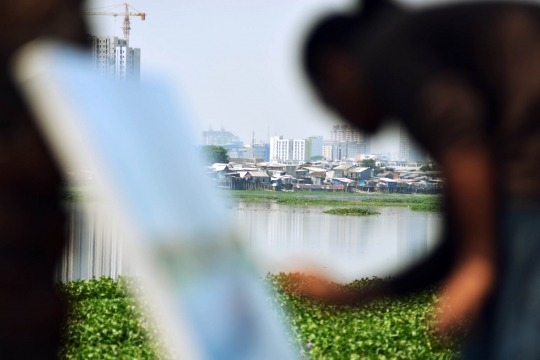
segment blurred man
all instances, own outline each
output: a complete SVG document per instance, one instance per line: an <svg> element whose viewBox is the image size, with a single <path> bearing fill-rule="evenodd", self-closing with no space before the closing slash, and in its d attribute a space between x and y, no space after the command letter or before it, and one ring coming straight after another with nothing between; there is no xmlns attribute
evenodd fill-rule
<svg viewBox="0 0 540 360"><path fill-rule="evenodd" d="M61 323L64 315L64 306L55 294L53 286L53 273L66 237L64 224L65 216L61 208L60 197L61 175L35 126L27 108L9 76L10 59L17 49L40 36L55 37L83 45L86 31L78 10L81 1L75 0L8 0L1 3L2 19L0 27L0 137L0 359L57 359Z"/></svg>
<svg viewBox="0 0 540 360"><path fill-rule="evenodd" d="M304 67L311 82L322 101L352 124L366 131L374 131L386 117L398 117L442 166L447 183L447 230L444 242L431 257L388 284L367 293L343 294L322 282L300 290L305 294L337 302L360 303L378 295L403 294L442 280L445 295L438 321L441 330L446 331L459 321L478 319L465 358L538 359L540 354L540 254L540 168L536 165L540 159L540 13L537 6L513 3L469 4L439 7L416 12L405 10L385 0L365 0L357 13L331 16L321 21L311 32L304 48Z"/></svg>

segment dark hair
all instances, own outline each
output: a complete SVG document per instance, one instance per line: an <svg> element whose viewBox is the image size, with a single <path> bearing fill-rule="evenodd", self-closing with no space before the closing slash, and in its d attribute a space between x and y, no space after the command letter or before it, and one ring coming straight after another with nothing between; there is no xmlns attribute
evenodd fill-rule
<svg viewBox="0 0 540 360"><path fill-rule="evenodd" d="M302 60L302 64L305 72L310 81L316 84L320 76L319 71L319 67L320 55L331 48L347 50L351 45L354 38L357 33L362 31L362 27L372 15L384 9L395 8L395 5L389 0L362 0L359 2L361 11L354 11L348 14L332 14L321 19L315 25L309 32L303 47Z"/></svg>
<svg viewBox="0 0 540 360"><path fill-rule="evenodd" d="M316 82L319 77L319 60L322 53L332 47L342 49L347 47L354 26L355 20L354 16L341 15L332 15L325 18L318 22L316 26L310 31L304 46L302 59L304 71L308 77L312 82Z"/></svg>

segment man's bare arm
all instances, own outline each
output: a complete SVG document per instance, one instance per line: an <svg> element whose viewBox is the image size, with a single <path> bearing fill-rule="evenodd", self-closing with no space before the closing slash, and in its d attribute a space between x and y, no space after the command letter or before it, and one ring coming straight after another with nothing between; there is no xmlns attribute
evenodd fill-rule
<svg viewBox="0 0 540 360"><path fill-rule="evenodd" d="M497 255L496 229L497 225L497 213L496 190L492 159L488 148L480 146L471 148L455 149L444 154L440 162L444 166L447 179L448 215L455 227L457 238L455 263L449 275L443 284L444 292L444 299L438 321L441 330L447 330L455 320L460 319L474 320L495 284Z"/></svg>

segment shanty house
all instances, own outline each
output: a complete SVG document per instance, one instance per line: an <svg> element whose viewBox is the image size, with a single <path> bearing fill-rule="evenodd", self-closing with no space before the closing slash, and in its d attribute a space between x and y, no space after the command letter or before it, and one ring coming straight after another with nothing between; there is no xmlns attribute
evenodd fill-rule
<svg viewBox="0 0 540 360"><path fill-rule="evenodd" d="M371 168L367 167L355 167L347 170L347 178L358 181L361 180L367 180L373 177L373 172Z"/></svg>
<svg viewBox="0 0 540 360"><path fill-rule="evenodd" d="M312 184L317 185L323 185L326 178L326 171L311 171L308 175L308 176L311 180Z"/></svg>
<svg viewBox="0 0 540 360"><path fill-rule="evenodd" d="M397 187L397 185L398 181L396 180L384 178L380 178L379 180L379 184L386 187Z"/></svg>
<svg viewBox="0 0 540 360"><path fill-rule="evenodd" d="M228 164L221 164L215 163L217 164L212 165L212 171L215 175L215 178L221 181L225 180L227 176L227 174L234 173L236 172L232 166Z"/></svg>
<svg viewBox="0 0 540 360"><path fill-rule="evenodd" d="M333 177L336 178L343 178L347 176L347 171L352 168L354 168L354 166L349 164L345 164L334 167L332 170L334 173Z"/></svg>

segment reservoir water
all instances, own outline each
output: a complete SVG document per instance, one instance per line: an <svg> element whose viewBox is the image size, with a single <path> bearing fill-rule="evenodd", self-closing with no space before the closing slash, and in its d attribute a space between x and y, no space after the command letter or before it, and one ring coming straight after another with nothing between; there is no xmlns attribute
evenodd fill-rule
<svg viewBox="0 0 540 360"><path fill-rule="evenodd" d="M308 272L324 272L330 275L337 281L350 281L358 278L377 276L382 277L394 275L400 269L426 255L437 243L442 223L442 214L429 212L415 212L406 207L366 207L382 214L375 216L343 216L326 214L322 212L336 206L295 206L270 203L265 204L243 203L232 203L228 210L232 225L237 227L246 246L253 255L259 274L299 271ZM125 248L122 237L113 223L99 211L99 207L87 202L68 202L66 206L69 216L68 242L58 268L56 280L64 282L103 276L116 277L121 274L136 275L137 267L124 253Z"/></svg>
<svg viewBox="0 0 540 360"><path fill-rule="evenodd" d="M441 213L412 211L407 207L365 207L381 213L374 216L345 216L325 214L322 212L336 206L298 206L271 204L238 203L231 206L230 212L254 256L261 274L295 271L320 271L328 273L337 281L351 281L358 278L377 276L382 277L394 275L402 268L425 256L437 244L442 225L442 217Z"/></svg>

